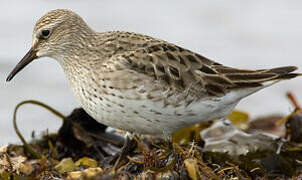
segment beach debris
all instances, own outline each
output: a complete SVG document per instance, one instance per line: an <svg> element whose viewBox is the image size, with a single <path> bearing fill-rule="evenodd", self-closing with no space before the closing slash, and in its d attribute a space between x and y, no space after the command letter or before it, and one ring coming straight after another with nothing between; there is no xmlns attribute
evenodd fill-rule
<svg viewBox="0 0 302 180"><path fill-rule="evenodd" d="M276 152L278 147L278 140L277 142L278 137L267 134L262 133L250 134L244 132L238 129L228 121L217 121L210 127L200 132L200 137L204 140L205 144L204 143L203 151L216 152L226 153L232 156L246 155L247 153L267 150L271 151Z"/></svg>
<svg viewBox="0 0 302 180"><path fill-rule="evenodd" d="M302 176L302 148L297 130L299 126L294 125L292 121L299 117L300 108L295 108L294 112L284 118L271 116L266 117L273 119L267 129L263 128L259 125L260 121L254 123L246 112L234 111L229 117L230 121L226 120L215 121L205 124L201 123L177 132L173 135L173 144L160 138L148 136L133 136L137 145L130 149L117 168L113 169L114 163L118 153L125 139L116 131L110 130L105 126L96 122L82 109L78 107L68 116L60 115L64 123L57 133L46 133L40 138L34 140L29 143L26 142L22 145L9 145L0 147L0 179L110 179L239 179L258 179L268 178L294 179ZM262 132L276 132L278 126L286 126L287 131L284 130L283 136L270 135ZM28 103L41 104L34 101L25 101ZM18 136L23 137L16 126ZM14 115L14 123L16 123L16 109ZM287 120L279 124L280 119ZM52 112L56 111L48 109Z"/></svg>
<svg viewBox="0 0 302 180"><path fill-rule="evenodd" d="M72 158L65 158L61 160L60 163L55 166L55 169L61 173L63 173L75 171L76 167L75 163L73 162Z"/></svg>

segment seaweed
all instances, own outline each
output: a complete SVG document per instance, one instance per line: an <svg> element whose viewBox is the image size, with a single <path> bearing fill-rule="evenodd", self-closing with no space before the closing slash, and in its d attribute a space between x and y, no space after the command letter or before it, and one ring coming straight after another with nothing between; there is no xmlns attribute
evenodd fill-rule
<svg viewBox="0 0 302 180"><path fill-rule="evenodd" d="M270 149L263 149L256 151L251 151L245 154L233 155L226 153L210 151L204 151L205 142L201 139L200 132L213 124L211 123L192 126L175 133L171 143L155 137L147 136L134 136L135 145L130 148L119 164L115 166L115 162L118 156L119 152L125 141L118 131L108 131L108 127L97 122L92 118L81 108L77 108L67 117L42 102L30 100L19 103L15 109L13 119L14 128L23 145L12 144L0 148L0 179L195 179L276 179L290 179L302 176L302 149L300 132L302 122L301 109L292 94L288 94L289 98L296 108L291 114L280 120L280 116L272 116L272 122L277 122L275 126L266 126L273 128L285 125L284 137L273 139L275 143L280 145L277 151ZM62 119L63 123L58 132L50 134L47 132L40 138L27 143L18 129L16 118L17 110L23 105L29 103L44 107ZM247 132L257 129L256 122L248 121L249 117L247 113L237 111L229 117L237 127Z"/></svg>

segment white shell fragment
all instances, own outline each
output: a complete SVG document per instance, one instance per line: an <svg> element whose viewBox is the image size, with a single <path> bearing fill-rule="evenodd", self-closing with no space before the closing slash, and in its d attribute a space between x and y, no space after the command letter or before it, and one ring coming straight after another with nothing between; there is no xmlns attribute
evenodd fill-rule
<svg viewBox="0 0 302 180"><path fill-rule="evenodd" d="M237 129L228 121L217 121L210 127L200 132L200 136L205 142L204 151L228 153L229 155L234 156L245 155L250 152L254 152L260 150L266 150L277 151L278 147L277 141L275 141L276 137L269 134L259 133L253 134L249 134Z"/></svg>

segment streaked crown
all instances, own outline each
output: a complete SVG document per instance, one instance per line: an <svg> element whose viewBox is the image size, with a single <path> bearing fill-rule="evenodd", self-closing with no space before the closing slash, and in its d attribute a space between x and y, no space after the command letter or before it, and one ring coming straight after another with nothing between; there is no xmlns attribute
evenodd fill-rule
<svg viewBox="0 0 302 180"><path fill-rule="evenodd" d="M57 57L59 54L63 56L66 51L67 53L66 49L70 49L79 44L79 42L85 42L85 37L89 36L89 34L93 34L93 32L79 15L69 10L63 9L54 10L49 12L40 18L37 22L34 28L33 37L33 45L37 51L37 56L40 57L45 56L49 56L58 59Z"/></svg>

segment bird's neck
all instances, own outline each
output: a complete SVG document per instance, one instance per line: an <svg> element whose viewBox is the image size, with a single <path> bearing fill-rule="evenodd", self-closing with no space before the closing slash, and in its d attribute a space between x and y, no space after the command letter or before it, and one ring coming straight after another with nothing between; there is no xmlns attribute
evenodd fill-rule
<svg viewBox="0 0 302 180"><path fill-rule="evenodd" d="M88 74L94 74L93 70L101 71L102 64L116 53L119 51L119 43L113 43L116 39L115 34L111 32L105 32L103 33L89 33L89 36L85 36L81 41L74 44L68 48L58 56L53 58L58 60L62 67L67 77L71 84L80 83L83 81L87 81L86 77L92 77Z"/></svg>

